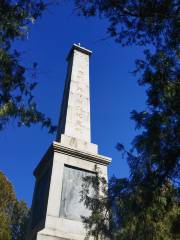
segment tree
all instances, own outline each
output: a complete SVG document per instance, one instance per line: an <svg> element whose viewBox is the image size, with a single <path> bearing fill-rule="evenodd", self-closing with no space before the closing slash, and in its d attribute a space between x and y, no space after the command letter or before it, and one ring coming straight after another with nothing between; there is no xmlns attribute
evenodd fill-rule
<svg viewBox="0 0 180 240"><path fill-rule="evenodd" d="M0 240L25 240L25 236L27 229L27 224L29 217L29 210L26 205L23 201L18 201L15 195L12 185L6 177L1 171L0 174Z"/></svg>
<svg viewBox="0 0 180 240"><path fill-rule="evenodd" d="M178 205L179 197L179 178L180 140L180 73L179 58L180 30L180 6L177 0L148 1L130 0L108 0L100 1L94 0L90 1L77 0L76 4L78 11L88 17L90 16L99 15L108 19L110 24L107 32L119 43L125 46L136 44L141 46L145 49L144 54L144 59L136 60L136 68L134 72L139 78L138 83L146 87L147 93L146 109L141 112L133 111L131 117L135 120L137 128L141 130L139 135L136 136L132 143L132 148L127 151L121 143L116 147L126 155L130 170L130 177L127 179L119 179L113 178L110 182L109 187L109 191L104 192L104 196L99 199L89 197L85 194L82 195L86 205L92 210L92 215L88 218L84 219L85 225L89 230L89 234L91 234L97 238L97 232L100 238L104 239L108 238L113 239L147 239L159 240L162 239L179 239L180 235L177 227L179 216L179 209ZM102 182L101 178L97 181Z"/></svg>
<svg viewBox="0 0 180 240"><path fill-rule="evenodd" d="M42 14L49 4L48 2L41 0L36 1L32 0L20 0L16 1L2 0L0 2L0 130L4 129L8 122L13 119L16 119L18 126L26 126L28 127L36 123L41 123L43 127L47 127L51 133L56 129L52 124L50 118L48 118L38 110L36 103L33 96L33 89L36 87L37 83L33 78L35 72L37 67L37 63L34 63L31 69L29 69L21 63L21 52L14 48L14 42L18 40L24 40L27 36L30 25L40 18Z"/></svg>
<svg viewBox="0 0 180 240"><path fill-rule="evenodd" d="M148 187L144 182L138 183L129 179L123 179L111 178L109 184L108 184L98 171L96 177L85 177L82 194L82 201L84 201L86 207L91 210L91 215L88 217L82 217L87 232L86 239L93 235L95 240L105 240L109 239L116 240L132 240L136 239L141 240L172 240L178 240L180 236L179 227L180 212L178 199L177 198L177 190L168 182L161 187L154 189L148 181L149 185ZM92 187L96 190L94 196L89 196L89 191Z"/></svg>
<svg viewBox="0 0 180 240"><path fill-rule="evenodd" d="M112 37L114 37L117 42L126 45L138 44L139 45L153 44L154 45L159 46L163 44L176 45L179 43L179 32L177 31L179 27L179 2L176 0L145 0L105 0L101 1L95 0L75 0L75 3L78 14L82 14L87 17L91 17L97 15L106 18L109 22L109 26L107 29L107 33Z"/></svg>
<svg viewBox="0 0 180 240"><path fill-rule="evenodd" d="M28 208L27 207L26 203L23 201L16 201L13 207L13 211L12 213L10 229L11 229L12 240L24 240L27 233L27 231L29 220L30 212Z"/></svg>
<svg viewBox="0 0 180 240"><path fill-rule="evenodd" d="M10 217L12 210L13 204L15 200L15 195L12 186L8 180L6 178L2 172L0 172L0 240L2 240L7 239L7 240L11 239L11 233L9 227L10 221Z"/></svg>

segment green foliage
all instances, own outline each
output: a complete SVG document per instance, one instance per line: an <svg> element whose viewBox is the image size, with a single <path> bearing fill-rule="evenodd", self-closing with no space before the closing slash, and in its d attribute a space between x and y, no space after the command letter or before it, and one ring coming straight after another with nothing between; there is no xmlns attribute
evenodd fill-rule
<svg viewBox="0 0 180 240"><path fill-rule="evenodd" d="M29 216L30 212L28 208L27 207L26 203L23 201L16 201L14 205L12 214L11 223L11 227L10 225L11 230L12 240L24 240L27 233L27 229L29 220Z"/></svg>
<svg viewBox="0 0 180 240"><path fill-rule="evenodd" d="M96 175L94 176L86 176L84 179L82 187L81 197L81 201L84 202L85 206L89 209L91 210L92 214L88 217L86 217L82 216L82 219L87 230L87 234L86 239L88 239L92 235L95 237L93 238L98 240L100 236L108 235L109 231L109 217L107 203L108 190L106 181L101 175L96 165L95 169ZM93 192L92 194L92 190L93 188Z"/></svg>
<svg viewBox="0 0 180 240"><path fill-rule="evenodd" d="M178 240L180 236L179 226L180 212L179 203L177 197L177 190L168 182L161 187L155 188L150 185L148 186L143 182L137 184L135 181L124 179L118 179L113 177L108 184L98 171L96 177L85 177L82 194L82 201L84 201L86 207L91 210L91 215L88 217L83 217L83 221L87 231L86 239L89 239L90 236L94 236L94 239L99 240L113 239L116 240L131 240L135 239L142 240ZM89 196L89 189L93 186L95 193L93 196Z"/></svg>
<svg viewBox="0 0 180 240"><path fill-rule="evenodd" d="M51 133L56 129L52 125L51 120L38 110L36 103L33 96L33 90L38 82L34 81L37 65L35 62L30 70L21 63L21 52L14 48L13 45L16 40L23 40L27 38L30 24L34 23L42 14L48 5L46 1L40 0L36 1L32 0L31 1L27 0L12 1L8 0L2 0L0 3L0 131L4 128L11 119L16 119L18 126L26 126L28 127L36 123L41 123L43 127L47 127Z"/></svg>
<svg viewBox="0 0 180 240"><path fill-rule="evenodd" d="M145 110L140 112L133 111L131 117L136 123L137 129L140 129L140 134L136 136L132 143L132 147L128 152L121 143L116 147L126 156L130 170L130 177L126 179L111 178L109 185L109 189L99 200L95 197L89 198L83 191L83 199L88 207L92 210L91 217L83 219L89 235L93 235L97 239L112 239L131 240L135 239L140 240L163 240L180 239L180 233L177 227L180 219L179 196L179 173L180 147L180 75L179 55L180 51L179 45L180 43L180 7L179 2L175 0L149 1L115 0L117 1L109 0L100 1L94 0L77 0L76 2L79 12L87 16L99 15L108 19L110 24L107 32L119 43L123 45L140 45L147 49L144 52L144 59L137 59L134 74L139 77L138 84L146 87L147 98ZM88 180L85 189L91 183ZM101 176L97 181L101 182Z"/></svg>
<svg viewBox="0 0 180 240"><path fill-rule="evenodd" d="M9 226L10 225L12 209L13 208L13 204L15 200L15 195L11 184L6 178L2 172L0 172L0 240L4 240L5 239L10 240L11 238L11 234Z"/></svg>
<svg viewBox="0 0 180 240"><path fill-rule="evenodd" d="M1 213L0 214L0 240L11 240L11 234L9 228L9 222L7 218Z"/></svg>
<svg viewBox="0 0 180 240"><path fill-rule="evenodd" d="M23 201L18 201L16 198L13 188L11 184L2 172L0 172L0 240L25 240L25 236L27 229L27 224L29 217L29 210L26 205Z"/></svg>
<svg viewBox="0 0 180 240"><path fill-rule="evenodd" d="M154 55L146 51L146 61L141 61L141 70L142 74L139 80L140 85L148 85L147 94L147 110L139 113L133 110L132 117L136 121L137 127L143 129L142 133L134 139L133 146L137 152L136 159L136 166L133 170L137 171L143 167L145 174L153 175L159 185L168 179L175 180L179 177L178 168L180 153L179 147L180 145L180 133L179 129L180 125L180 97L179 93L180 89L179 69L178 62L179 61L175 51L171 50L166 50L165 48L161 50L158 49ZM132 156L129 160L130 164L135 161ZM139 61L136 62L139 69Z"/></svg>
<svg viewBox="0 0 180 240"><path fill-rule="evenodd" d="M177 0L112 0L75 0L76 8L79 14L82 14L87 17L97 15L108 20L109 24L107 31L110 36L115 38L116 41L124 45L130 45L134 44L143 45L150 43L156 45L166 43L173 45L179 42L179 32L177 31L179 26L179 1Z"/></svg>

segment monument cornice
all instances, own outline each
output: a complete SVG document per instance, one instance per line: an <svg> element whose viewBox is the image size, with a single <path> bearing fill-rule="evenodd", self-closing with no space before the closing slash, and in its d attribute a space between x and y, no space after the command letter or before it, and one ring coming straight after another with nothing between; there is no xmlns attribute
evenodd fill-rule
<svg viewBox="0 0 180 240"><path fill-rule="evenodd" d="M104 165L109 165L111 161L111 158L101 155L97 154L93 154L89 152L84 152L86 151L79 150L72 148L67 147L63 145L60 143L54 141L52 145L54 150L54 152L62 153L75 157L96 163Z"/></svg>
<svg viewBox="0 0 180 240"><path fill-rule="evenodd" d="M69 53L66 59L69 60L70 56L72 56L72 52L75 50L77 50L85 54L89 55L93 54L91 53L93 52L85 48L80 46L81 45L75 44L73 44L72 48L71 48Z"/></svg>
<svg viewBox="0 0 180 240"><path fill-rule="evenodd" d="M55 152L68 155L74 157L102 165L108 166L111 162L111 158L101 155L97 154L93 154L89 152L81 151L83 150L78 150L73 148L67 147L58 142L54 141L53 142L43 157L34 171L34 175L36 176L43 169L49 164L53 161L53 155Z"/></svg>

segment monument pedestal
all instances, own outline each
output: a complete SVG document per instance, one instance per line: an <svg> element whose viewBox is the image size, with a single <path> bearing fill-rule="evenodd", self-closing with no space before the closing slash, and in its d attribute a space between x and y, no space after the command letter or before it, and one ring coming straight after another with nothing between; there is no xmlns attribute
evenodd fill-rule
<svg viewBox="0 0 180 240"><path fill-rule="evenodd" d="M105 157L100 155L64 146L63 144L54 141L37 167L34 172L36 179L36 185L34 194L34 198L32 206L31 228L32 230L28 238L30 240L38 239L39 240L59 240L63 239L84 240L85 234L85 230L81 219L81 215L88 214L88 210L84 209L83 202L79 202L80 198L80 193L82 182L82 177L86 176L89 174L94 174L95 168L95 164L99 169L106 179L107 177L107 166L110 162L110 158Z"/></svg>

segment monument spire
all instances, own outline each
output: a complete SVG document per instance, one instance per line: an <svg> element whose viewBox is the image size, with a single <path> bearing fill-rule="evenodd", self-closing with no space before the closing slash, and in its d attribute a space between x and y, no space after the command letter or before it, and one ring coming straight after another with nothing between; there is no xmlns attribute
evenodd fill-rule
<svg viewBox="0 0 180 240"><path fill-rule="evenodd" d="M67 57L68 65L67 73L62 104L61 107L61 111L57 135L57 141L61 141L61 135L63 134L67 136L72 137L90 143L91 141L91 137L90 114L90 104L89 81L89 58L92 52L91 51L80 46L80 44L74 44L71 49Z"/></svg>

